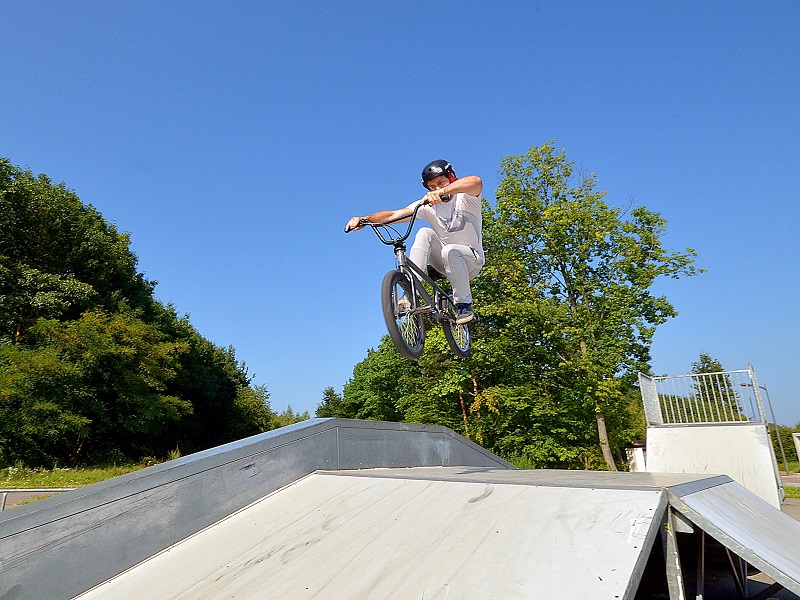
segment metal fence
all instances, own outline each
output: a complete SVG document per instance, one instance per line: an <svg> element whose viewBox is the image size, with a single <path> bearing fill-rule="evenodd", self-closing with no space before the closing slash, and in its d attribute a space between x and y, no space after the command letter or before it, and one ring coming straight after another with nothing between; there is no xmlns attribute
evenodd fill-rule
<svg viewBox="0 0 800 600"><path fill-rule="evenodd" d="M677 424L695 424L753 422L767 423L762 396L752 367L746 370L728 371L724 372L652 377L639 373L639 382L648 424L654 426Z"/></svg>

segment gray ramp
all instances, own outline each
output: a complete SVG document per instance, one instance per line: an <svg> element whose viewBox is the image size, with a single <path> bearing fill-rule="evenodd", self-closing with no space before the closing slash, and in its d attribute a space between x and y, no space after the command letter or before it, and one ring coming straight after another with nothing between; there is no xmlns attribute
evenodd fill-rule
<svg viewBox="0 0 800 600"><path fill-rule="evenodd" d="M509 468L513 466L445 427L333 419L314 419L215 448L0 513L0 600L65 600L85 591L296 480L320 469L465 465Z"/></svg>
<svg viewBox="0 0 800 600"><path fill-rule="evenodd" d="M667 504L666 491L639 477L634 486L603 487L603 478L594 478L593 487L580 487L580 474L560 482L561 474L486 469L427 468L315 473L261 500L79 597L84 600L229 598L239 600L262 598L529 598L533 597L632 598Z"/></svg>
<svg viewBox="0 0 800 600"><path fill-rule="evenodd" d="M753 492L734 482L729 482L698 490L679 486L671 490L670 503L674 509L687 517L690 521L750 564L756 567L787 589L800 596L800 522L777 510Z"/></svg>
<svg viewBox="0 0 800 600"><path fill-rule="evenodd" d="M678 474L519 470L448 430L427 426L319 419L231 444L0 514L0 600L82 598L241 599L272 597L289 598L527 598L534 597L633 598L639 587L662 594L665 580L671 599L686 597L683 574L697 573L697 586L705 584L705 533L796 594L800 594L800 525L725 476ZM680 564L695 557L698 565Z"/></svg>

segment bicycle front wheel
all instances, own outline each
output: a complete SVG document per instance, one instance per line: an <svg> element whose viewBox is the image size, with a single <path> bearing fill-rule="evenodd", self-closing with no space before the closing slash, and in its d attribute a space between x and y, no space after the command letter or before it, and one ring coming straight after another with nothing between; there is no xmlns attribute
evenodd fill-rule
<svg viewBox="0 0 800 600"><path fill-rule="evenodd" d="M409 359L416 360L421 356L424 347L425 335L424 322L421 314L412 314L411 310L414 304L411 283L407 276L399 271L391 271L385 275L382 286L382 301L383 313L390 336L400 354Z"/></svg>

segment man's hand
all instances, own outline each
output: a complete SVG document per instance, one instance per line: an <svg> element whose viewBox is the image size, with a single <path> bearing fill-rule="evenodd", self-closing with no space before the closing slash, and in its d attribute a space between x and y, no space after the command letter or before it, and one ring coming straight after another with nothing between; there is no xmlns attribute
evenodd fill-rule
<svg viewBox="0 0 800 600"><path fill-rule="evenodd" d="M364 217L356 217L351 218L348 222L345 228L345 233L352 231L357 230L363 229L364 226L360 223Z"/></svg>
<svg viewBox="0 0 800 600"><path fill-rule="evenodd" d="M450 202L451 196L443 191L445 189L439 189L437 190L433 190L428 192L423 198L426 203L430 205L434 205L438 204L442 202Z"/></svg>

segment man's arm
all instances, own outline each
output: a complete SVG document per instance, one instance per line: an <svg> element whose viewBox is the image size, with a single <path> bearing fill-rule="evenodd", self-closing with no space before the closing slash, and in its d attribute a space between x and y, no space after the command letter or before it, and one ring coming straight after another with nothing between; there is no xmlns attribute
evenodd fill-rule
<svg viewBox="0 0 800 600"><path fill-rule="evenodd" d="M442 200L442 196L448 196L452 198L455 194L464 193L479 198L483 187L481 178L477 176L471 175L456 179L445 187L430 191L426 194L425 199L427 199L429 204L434 205L443 201L447 201L450 199Z"/></svg>
<svg viewBox="0 0 800 600"><path fill-rule="evenodd" d="M414 211L407 207L399 209L393 210L385 210L376 212L369 215L358 217L352 217L348 222L345 228L345 232L362 229L361 220L367 220L374 223L383 223L389 221L400 222L407 222Z"/></svg>
<svg viewBox="0 0 800 600"><path fill-rule="evenodd" d="M453 195L459 193L465 193L475 197L480 197L482 192L483 186L481 178L475 175L471 175L457 179L440 191L445 194Z"/></svg>

